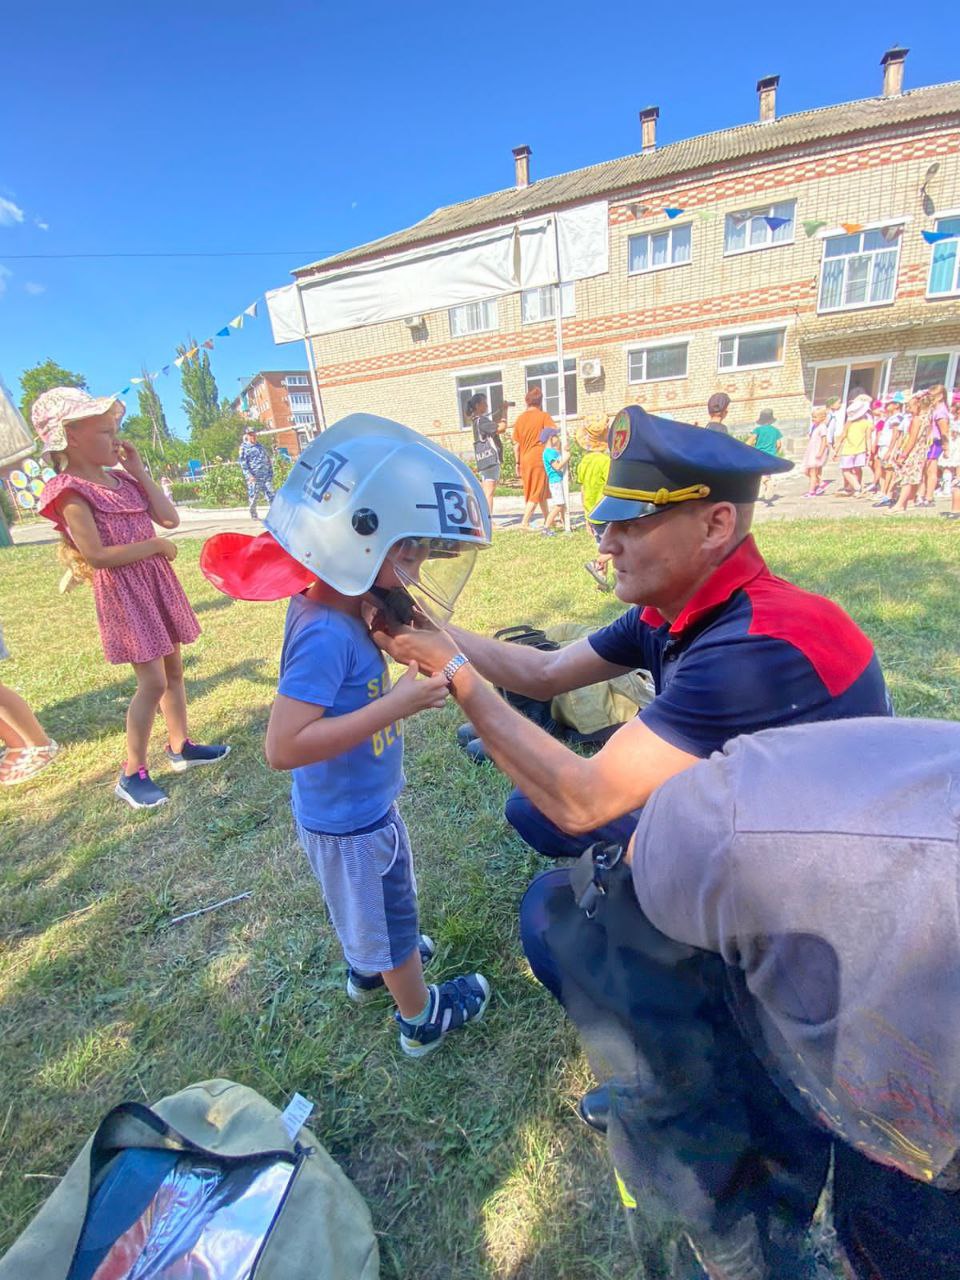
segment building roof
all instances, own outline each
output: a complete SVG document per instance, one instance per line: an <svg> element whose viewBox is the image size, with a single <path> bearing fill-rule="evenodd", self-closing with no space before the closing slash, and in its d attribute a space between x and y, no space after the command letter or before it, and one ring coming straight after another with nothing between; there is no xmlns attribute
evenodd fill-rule
<svg viewBox="0 0 960 1280"><path fill-rule="evenodd" d="M525 188L512 188L440 208L411 227L294 270L295 277L325 271L357 261L401 251L415 245L554 208L618 193L637 192L641 186L787 149L951 117L960 118L960 81L911 90L895 97L875 97L783 116L771 121L750 123L672 143L647 153L638 153L534 182Z"/></svg>

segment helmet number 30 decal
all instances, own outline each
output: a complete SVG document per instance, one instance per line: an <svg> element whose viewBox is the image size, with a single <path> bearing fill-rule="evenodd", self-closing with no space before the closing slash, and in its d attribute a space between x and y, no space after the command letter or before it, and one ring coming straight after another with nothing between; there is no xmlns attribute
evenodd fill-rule
<svg viewBox="0 0 960 1280"><path fill-rule="evenodd" d="M473 536L479 538L483 537L482 516L477 498L466 486L447 482L435 482L434 487L437 504L416 504L421 509L437 510L440 534L447 535L456 534Z"/></svg>

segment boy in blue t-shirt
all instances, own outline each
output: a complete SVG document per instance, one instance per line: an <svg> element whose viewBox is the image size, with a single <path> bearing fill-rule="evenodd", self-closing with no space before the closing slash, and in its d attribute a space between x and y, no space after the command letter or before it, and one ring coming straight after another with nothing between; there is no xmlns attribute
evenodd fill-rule
<svg viewBox="0 0 960 1280"><path fill-rule="evenodd" d="M550 509L542 530L542 534L553 534L553 524L558 522L562 524L565 516L566 498L564 487L564 474L569 462L569 452L561 450L561 443L559 435L554 425L542 429L540 440L545 446L543 453L543 463L548 482L550 494Z"/></svg>
<svg viewBox="0 0 960 1280"><path fill-rule="evenodd" d="M419 712L444 705L453 675L449 671L421 679L413 663L393 687L382 654L372 640L362 614L365 598L421 588L437 600L443 571L465 558L464 582L474 553L463 543L489 544L489 529L481 511L482 494L465 467L445 451L433 450L400 425L356 414L386 434L380 456L386 466L376 470L369 461L371 439L340 430L350 419L325 432L300 460L316 460L290 479L308 488L308 500L285 485L272 506L266 538L282 533L294 559L278 546L257 549L256 564L264 580L263 556L287 560L283 573L308 565L319 578L289 601L276 695L267 730L265 752L272 768L292 771L292 804L299 840L319 881L348 966L347 995L360 1004L386 986L396 1002L402 1051L418 1057L437 1047L448 1032L482 1016L491 993L485 977L474 973L427 987L422 964L433 956L433 942L419 931L417 892L408 832L395 804L403 785L403 720ZM417 520L435 519L447 537L407 536L394 543L374 540L389 525L411 529ZM318 537L311 501L333 519ZM409 488L399 495L389 467L401 468ZM440 489L444 507L417 501ZM328 492L343 506L342 514L324 500ZM377 554L364 562L349 548Z"/></svg>

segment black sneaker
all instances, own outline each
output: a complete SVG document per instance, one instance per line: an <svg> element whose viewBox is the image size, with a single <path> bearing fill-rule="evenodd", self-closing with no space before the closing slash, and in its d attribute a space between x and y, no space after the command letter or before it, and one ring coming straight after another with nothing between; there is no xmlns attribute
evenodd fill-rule
<svg viewBox="0 0 960 1280"><path fill-rule="evenodd" d="M347 966L346 994L350 1000L358 1004L364 1004L375 998L386 987L381 974L362 974ZM419 949L423 968L427 966L435 953L435 944L427 935L421 934L419 940Z"/></svg>
<svg viewBox="0 0 960 1280"><path fill-rule="evenodd" d="M230 753L230 746L222 744L206 745L195 744L187 738L183 744L180 752L173 752L168 744L164 750L170 767L174 772L183 772L192 767L214 764L224 759Z"/></svg>
<svg viewBox="0 0 960 1280"><path fill-rule="evenodd" d="M167 802L168 796L153 782L145 768L140 768L132 775L127 775L122 770L115 788L115 794L135 809L157 807Z"/></svg>
<svg viewBox="0 0 960 1280"><path fill-rule="evenodd" d="M398 1011L395 1016L400 1029L400 1047L406 1056L421 1057L437 1048L448 1033L481 1018L490 1000L491 991L488 981L479 973L462 976L428 988L431 1006L429 1016L423 1024L412 1024L403 1019Z"/></svg>
<svg viewBox="0 0 960 1280"><path fill-rule="evenodd" d="M466 722L458 727L456 731L456 737L458 745L461 749L466 750L468 744L478 737L476 729L470 722Z"/></svg>

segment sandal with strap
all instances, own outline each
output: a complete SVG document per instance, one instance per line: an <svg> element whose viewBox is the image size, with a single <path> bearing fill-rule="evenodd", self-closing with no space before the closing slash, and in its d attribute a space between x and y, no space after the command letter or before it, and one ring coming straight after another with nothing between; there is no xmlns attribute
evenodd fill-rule
<svg viewBox="0 0 960 1280"><path fill-rule="evenodd" d="M38 746L8 750L0 763L0 785L11 786L28 781L50 764L60 750L59 744L51 739L49 743Z"/></svg>

